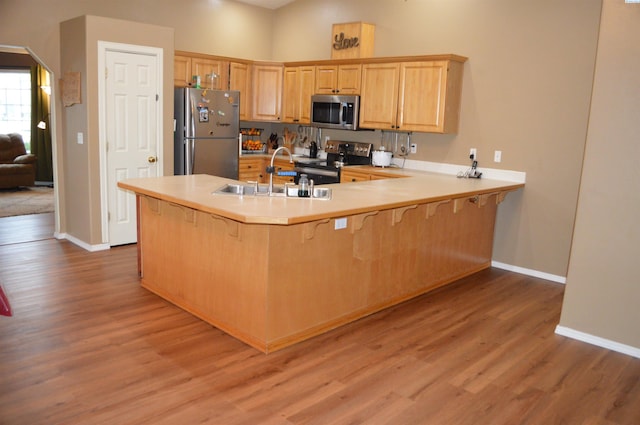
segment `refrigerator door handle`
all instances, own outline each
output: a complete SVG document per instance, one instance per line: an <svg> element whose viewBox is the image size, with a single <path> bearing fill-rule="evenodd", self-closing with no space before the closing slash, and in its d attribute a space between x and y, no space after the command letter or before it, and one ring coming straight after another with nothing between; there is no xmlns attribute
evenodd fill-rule
<svg viewBox="0 0 640 425"><path fill-rule="evenodd" d="M189 94L189 92L185 89L185 96L188 100L188 106L190 110L190 118L187 123L188 128L186 133L192 137L185 140L185 174L188 175L193 174L193 167L195 155L195 142L193 138L195 135L195 115L196 117L195 103L193 99Z"/></svg>
<svg viewBox="0 0 640 425"><path fill-rule="evenodd" d="M193 174L193 169L195 158L195 139L191 138L192 139L186 139L185 142L186 151L185 154L186 161L185 168L185 175L189 175Z"/></svg>

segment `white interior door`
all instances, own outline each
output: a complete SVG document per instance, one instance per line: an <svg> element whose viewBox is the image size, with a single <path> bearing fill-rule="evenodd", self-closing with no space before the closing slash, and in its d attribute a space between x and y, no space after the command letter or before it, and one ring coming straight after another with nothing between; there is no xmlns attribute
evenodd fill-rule
<svg viewBox="0 0 640 425"><path fill-rule="evenodd" d="M106 159L108 243L111 246L137 242L135 195L117 187L117 182L131 177L153 177L161 174L158 155L161 150L161 137L159 137L159 104L158 57L153 55L110 50L105 50L105 101Z"/></svg>

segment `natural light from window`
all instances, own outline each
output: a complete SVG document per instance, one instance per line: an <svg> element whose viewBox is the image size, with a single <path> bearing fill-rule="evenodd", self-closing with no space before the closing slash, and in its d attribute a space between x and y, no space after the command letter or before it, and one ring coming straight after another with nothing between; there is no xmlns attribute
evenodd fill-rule
<svg viewBox="0 0 640 425"><path fill-rule="evenodd" d="M21 134L28 152L30 152L31 130L31 77L30 70L4 70L0 69L0 134L17 133Z"/></svg>

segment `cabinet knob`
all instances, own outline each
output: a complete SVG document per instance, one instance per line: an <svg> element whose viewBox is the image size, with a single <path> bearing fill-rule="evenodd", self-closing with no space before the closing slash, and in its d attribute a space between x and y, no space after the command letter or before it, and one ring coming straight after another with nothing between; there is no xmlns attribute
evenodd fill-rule
<svg viewBox="0 0 640 425"><path fill-rule="evenodd" d="M154 156L149 156L148 158L148 162L151 163L155 163L157 160L158 159Z"/></svg>

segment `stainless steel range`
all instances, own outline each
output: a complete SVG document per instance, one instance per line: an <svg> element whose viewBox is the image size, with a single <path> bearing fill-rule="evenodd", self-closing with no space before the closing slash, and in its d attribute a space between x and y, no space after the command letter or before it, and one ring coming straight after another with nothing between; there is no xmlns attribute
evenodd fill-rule
<svg viewBox="0 0 640 425"><path fill-rule="evenodd" d="M367 165L371 164L372 150L372 143L352 142L330 140L326 142L325 151L327 155L326 160L308 160L296 161L295 166L296 175L295 182L297 185L300 174L306 174L308 178L313 180L315 185L338 183L340 182L340 172L343 167L351 165Z"/></svg>

